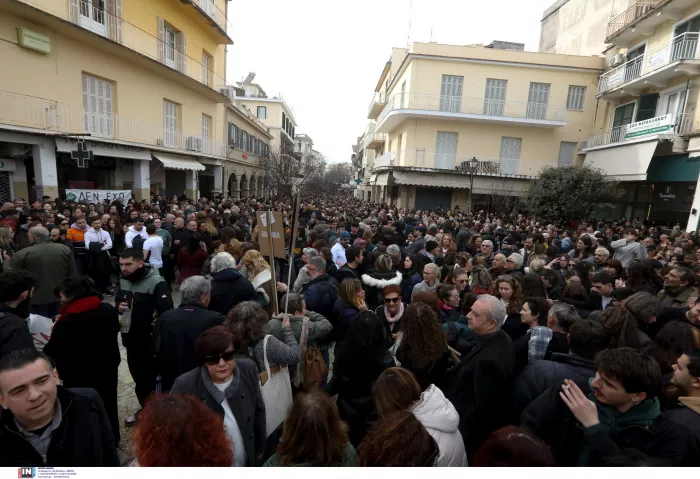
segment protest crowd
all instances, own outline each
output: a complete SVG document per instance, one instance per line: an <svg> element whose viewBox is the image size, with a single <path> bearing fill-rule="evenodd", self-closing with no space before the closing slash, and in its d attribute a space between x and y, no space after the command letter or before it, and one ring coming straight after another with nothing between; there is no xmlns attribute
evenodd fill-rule
<svg viewBox="0 0 700 479"><path fill-rule="evenodd" d="M291 200L263 198L162 198L83 204L46 197L30 205L21 199L3 204L0 217L0 466L120 466L117 446L124 441L117 404L121 340L140 407L124 419L133 440L134 466L700 466L700 240L696 234L645 225L637 219L554 221L512 211L491 213L438 209L424 212L365 202L342 194L305 194L293 209ZM282 223L286 250L272 255L266 243L268 210Z"/></svg>

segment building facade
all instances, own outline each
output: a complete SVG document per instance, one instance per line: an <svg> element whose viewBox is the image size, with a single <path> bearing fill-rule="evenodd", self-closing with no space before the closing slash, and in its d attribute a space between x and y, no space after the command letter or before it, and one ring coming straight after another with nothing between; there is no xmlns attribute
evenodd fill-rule
<svg viewBox="0 0 700 479"><path fill-rule="evenodd" d="M477 45L463 46L416 43L409 49L393 49L391 58L382 71L369 108L367 128L360 138L355 153L356 181L360 179L356 195L367 200L385 202L408 208L467 207L472 179L474 207L487 201L491 195L523 195L529 181L546 165L571 165L577 163L577 145L593 125L595 110L594 90L603 67L603 58L569 56L516 51L507 42L495 42L490 46ZM508 50L496 48L496 44L509 45Z"/></svg>
<svg viewBox="0 0 700 479"><path fill-rule="evenodd" d="M634 3L624 12L611 18L604 28L607 47L605 51L606 70L599 79L596 94L598 104L594 131L579 147L587 165L600 168L620 181L624 194L613 209L603 212L610 217L637 217L661 225L680 225L690 231L697 230L700 199L696 197L698 174L700 170L700 130L698 126L698 94L700 83L700 53L697 46L700 33L700 0L645 0Z"/></svg>
<svg viewBox="0 0 700 479"><path fill-rule="evenodd" d="M0 196L3 200L12 197L60 196L69 188L132 190L139 201L151 194L201 196L225 193L224 169L239 158L229 152L228 117L236 101L226 96L226 45L232 44L227 16L228 0L0 0L0 53L5 65L13 65L0 79ZM82 160L77 144L92 152L92 160ZM246 120L246 128L256 129L254 118ZM259 136L269 143L269 134L261 132Z"/></svg>

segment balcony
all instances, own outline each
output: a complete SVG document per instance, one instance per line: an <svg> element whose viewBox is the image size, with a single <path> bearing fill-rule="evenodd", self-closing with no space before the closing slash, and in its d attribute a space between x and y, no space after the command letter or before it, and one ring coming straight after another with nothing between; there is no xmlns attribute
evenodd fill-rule
<svg viewBox="0 0 700 479"><path fill-rule="evenodd" d="M639 95L645 88L664 88L670 79L684 75L692 76L700 74L700 55L698 48L700 33L684 33L674 38L670 41L648 52L604 73L599 80L598 97L606 99L618 98L627 95Z"/></svg>
<svg viewBox="0 0 700 479"><path fill-rule="evenodd" d="M19 131L36 132L53 132L57 134L78 136L89 134L91 138L99 139L118 144L124 143L141 145L159 150L221 158L226 156L226 143L203 137L201 131L196 133L175 129L165 128L163 125L115 114L94 112L79 106L4 91L0 91L0 124L9 125Z"/></svg>
<svg viewBox="0 0 700 479"><path fill-rule="evenodd" d="M656 139L671 139L675 136L688 135L693 129L693 114L681 115L670 114L598 132L590 136L582 143L580 151L584 153L591 150L617 146Z"/></svg>
<svg viewBox="0 0 700 479"><path fill-rule="evenodd" d="M625 11L610 21L607 28L606 42L622 47L629 47L639 43L653 34L657 26L670 20L677 21L681 19L684 11L696 3L696 0L640 0Z"/></svg>
<svg viewBox="0 0 700 479"><path fill-rule="evenodd" d="M378 149L382 147L386 140L386 136L385 134L373 132L366 135L364 141L365 148L372 149Z"/></svg>
<svg viewBox="0 0 700 479"><path fill-rule="evenodd" d="M370 104L367 118L372 120L376 120L379 115L384 107L386 103L385 94L380 92L375 92L375 93Z"/></svg>
<svg viewBox="0 0 700 479"><path fill-rule="evenodd" d="M233 31L233 27L226 17L226 13L217 6L215 0L178 0L180 3L193 5L199 14L198 18L202 20L205 26L210 26L214 28L221 37L219 40L226 44L233 44L232 37Z"/></svg>
<svg viewBox="0 0 700 479"><path fill-rule="evenodd" d="M413 151L388 152L376 159L373 164L372 173L384 169L390 169L399 167L421 169L431 172L439 171L466 174L471 172L468 161L476 157L472 155L462 155L427 152L421 148ZM519 159L476 156L478 163L478 167L472 172L475 174L495 176L536 176L542 167L549 164L556 165L556 163L538 163L531 166L521 165Z"/></svg>
<svg viewBox="0 0 700 479"><path fill-rule="evenodd" d="M57 1L49 7L46 2L35 0L19 0L8 5L8 11L27 17L27 8L46 12L59 19L128 49L199 82L218 93L231 86L209 66L202 65L200 57L196 59L185 54L178 49L119 17L102 10L94 9L91 3L84 1L78 1L70 4L70 8L65 8L65 2ZM72 37L84 43L86 37L73 28L67 28L67 24L59 21L52 20L51 17L42 16L37 19L50 28ZM135 62L133 56L125 56L123 52L106 48L107 54L117 54Z"/></svg>
<svg viewBox="0 0 700 479"><path fill-rule="evenodd" d="M377 120L376 133L389 133L403 121L410 118L438 119L443 120L458 120L506 125L527 126L546 128L553 128L566 126L566 107L542 102L525 102L494 100L481 98L466 98L455 96L415 93L406 92L393 95L390 99Z"/></svg>

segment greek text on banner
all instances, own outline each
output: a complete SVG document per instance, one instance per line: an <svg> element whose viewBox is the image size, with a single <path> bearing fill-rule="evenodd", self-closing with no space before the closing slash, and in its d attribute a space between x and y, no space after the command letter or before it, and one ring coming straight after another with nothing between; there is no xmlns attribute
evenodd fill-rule
<svg viewBox="0 0 700 479"><path fill-rule="evenodd" d="M107 199L110 203L119 199L122 203L128 202L132 197L132 192L129 190L105 190L83 189L66 189L66 200L69 201L93 203L100 203Z"/></svg>

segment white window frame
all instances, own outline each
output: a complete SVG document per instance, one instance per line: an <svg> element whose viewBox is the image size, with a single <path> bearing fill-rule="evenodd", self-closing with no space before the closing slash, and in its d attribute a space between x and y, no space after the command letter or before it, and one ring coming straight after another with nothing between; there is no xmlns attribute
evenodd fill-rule
<svg viewBox="0 0 700 479"><path fill-rule="evenodd" d="M164 59L166 65L174 69L177 69L178 62L177 61L177 32L166 24L164 28L164 32L165 54ZM172 34L172 44L170 43L169 34Z"/></svg>
<svg viewBox="0 0 700 479"><path fill-rule="evenodd" d="M606 129L610 129L614 128L613 124L614 124L615 113L617 109L626 106L630 104L635 104L632 116L633 120L636 116L638 107L637 100L633 100L628 102L617 105L614 108L608 122L608 128ZM658 108L658 103L657 106Z"/></svg>
<svg viewBox="0 0 700 479"><path fill-rule="evenodd" d="M267 119L267 107L265 106L257 106L256 114L259 119ZM261 110L263 114L261 115Z"/></svg>
<svg viewBox="0 0 700 479"><path fill-rule="evenodd" d="M585 103L585 98L587 87L579 85L570 85L567 94L567 101L566 106L567 110L572 111L583 111ZM572 89L578 89L578 91L582 90L580 96L572 93ZM576 102L580 102L580 105Z"/></svg>
<svg viewBox="0 0 700 479"><path fill-rule="evenodd" d="M108 138L112 138L114 134L114 118L113 116L114 88L113 82L83 73L82 77L83 87L83 102L85 130L95 137ZM95 91L90 91L90 84L94 85ZM99 93L103 91L104 95Z"/></svg>
<svg viewBox="0 0 700 479"><path fill-rule="evenodd" d="M575 159L578 143L574 142L566 141L560 141L560 147L558 157L558 166L573 166L574 162L574 157ZM571 158L570 158L568 163L564 164L561 160L562 160L562 147L565 145L573 145Z"/></svg>
<svg viewBox="0 0 700 479"><path fill-rule="evenodd" d="M107 0L83 0L78 0L79 6L79 12L80 24L82 27L102 36L106 36L107 12ZM100 1L102 2L102 10L99 9L99 5Z"/></svg>
<svg viewBox="0 0 700 479"><path fill-rule="evenodd" d="M210 60L213 58L205 51L203 51L202 56L202 64L203 72L202 70L203 77L202 81L204 85L210 86L211 77L210 68Z"/></svg>
<svg viewBox="0 0 700 479"><path fill-rule="evenodd" d="M659 92L659 99L657 103L657 108L654 116L661 116L666 113L662 113L662 104L665 111L668 101L669 97L674 94L679 93L686 90L687 86L684 82L683 84L678 85ZM686 93L682 109L680 110L683 115L686 110L688 99L688 93Z"/></svg>
<svg viewBox="0 0 700 479"><path fill-rule="evenodd" d="M164 118L163 122L164 136L164 141L163 139L164 146L172 148L180 148L180 132L178 127L179 125L179 104L163 99L164 111Z"/></svg>

